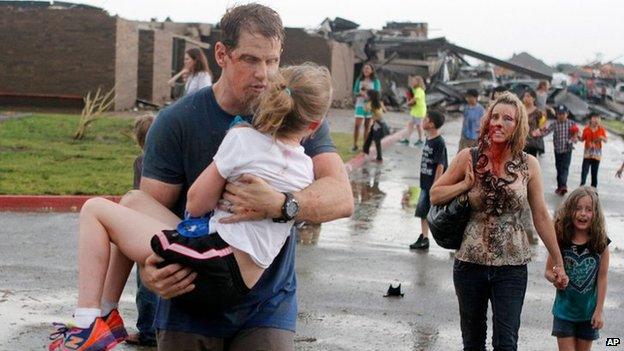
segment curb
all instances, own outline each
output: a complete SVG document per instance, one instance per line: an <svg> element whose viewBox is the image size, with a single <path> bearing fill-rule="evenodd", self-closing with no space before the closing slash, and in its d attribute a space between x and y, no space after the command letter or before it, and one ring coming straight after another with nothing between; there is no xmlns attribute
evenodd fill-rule
<svg viewBox="0 0 624 351"><path fill-rule="evenodd" d="M368 155L361 152L349 161L344 164L348 174L349 173L362 166L367 162L372 160L376 158L376 153L374 145L373 145ZM390 145L394 144L400 140L404 136L407 131L407 127L400 130L383 138L381 142L382 148L386 148Z"/></svg>
<svg viewBox="0 0 624 351"><path fill-rule="evenodd" d="M102 197L118 203L122 196L60 195L0 195L0 212L78 212L84 203L89 199L95 197ZM376 158L376 152L371 152L375 149L373 146L369 155L362 153L357 155L349 161L344 164L348 174L349 173L362 166L367 162ZM406 130L405 128L382 139L382 146L385 148L390 145L396 143L404 134Z"/></svg>
<svg viewBox="0 0 624 351"><path fill-rule="evenodd" d="M100 196L78 195L43 196L37 195L0 195L0 212L6 211L21 212L78 212L84 203L89 199L95 197L102 197L118 203L122 196Z"/></svg>

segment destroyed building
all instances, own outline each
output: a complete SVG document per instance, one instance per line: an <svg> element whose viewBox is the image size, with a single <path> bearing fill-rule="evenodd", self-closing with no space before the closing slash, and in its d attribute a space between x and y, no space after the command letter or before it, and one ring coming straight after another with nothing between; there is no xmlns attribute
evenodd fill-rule
<svg viewBox="0 0 624 351"><path fill-rule="evenodd" d="M191 47L202 48L206 54L215 82L221 73L215 61L212 47L219 39L220 29L206 23L181 23L170 20L133 21L110 15L100 8L66 2L32 1L0 1L0 86L0 103L11 105L23 103L31 106L37 104L80 107L85 95L100 88L104 90L115 88L114 109L130 109L138 102L161 107L180 94L182 83L172 89L166 82L183 68L184 52ZM466 89L475 88L485 94L497 84L503 84L501 76L551 80L554 70L527 53L521 53L506 61L448 42L445 37L429 38L428 24L424 22L389 22L381 29L360 29L357 23L338 17L324 20L316 30L305 30L301 28L286 28L281 64L297 64L309 61L329 67L333 80L334 106L349 107L353 102L352 86L364 62L372 62L381 80L383 97L387 105L399 108L405 103L408 75L422 75L428 83L427 104L432 105L456 105L462 102ZM596 71L605 76L609 73L614 81L623 74L621 65L608 64L581 70L579 76L592 76ZM481 65L469 65L466 56L483 61ZM559 92L557 102L565 95Z"/></svg>
<svg viewBox="0 0 624 351"><path fill-rule="evenodd" d="M204 50L216 80L221 73L210 47L218 40L219 32L208 23L178 23L168 19L162 22L154 21L133 21L110 15L105 11L97 7L57 1L0 1L0 75L0 101L7 105L82 106L82 98L89 92L94 92L99 88L105 91L115 88L114 109L119 110L132 108L137 101L160 106L171 100L172 90L167 81L183 67L184 53L188 48L198 47ZM327 66L332 73L335 102L339 105L350 99L355 59L352 48L348 45L299 28L287 28L282 59L283 64L296 64L308 61Z"/></svg>
<svg viewBox="0 0 624 351"><path fill-rule="evenodd" d="M123 109L133 106L136 101L138 57L138 33L133 23L118 17L111 17L104 11L95 7L57 2L53 4L47 2L25 1L5 1L0 3L0 94L3 101L8 100L12 102L40 100L55 104L81 106L83 95L100 87L107 91L116 86L115 109Z"/></svg>
<svg viewBox="0 0 624 351"><path fill-rule="evenodd" d="M467 89L474 88L486 93L498 84L493 67L498 66L511 72L518 72L533 78L550 80L553 72L523 66L515 63L501 60L448 42L444 37L428 38L428 24L420 22L389 22L382 30L359 29L356 23L338 17L334 21L327 19L322 23L319 32L329 38L349 44L354 51L356 62L354 70L357 76L364 62L372 62L381 80L383 98L387 105L399 108L405 103L408 79L409 75L419 75L426 79L429 85L427 98L429 105L462 103L463 94ZM471 66L463 57L468 56L484 61L485 65Z"/></svg>
<svg viewBox="0 0 624 351"><path fill-rule="evenodd" d="M161 105L169 99L170 87L166 85L173 69L181 66L185 49L188 45L209 48L208 44L201 43L199 33L196 39L178 33L185 32L189 24L178 24L174 31L173 25L156 26L112 16L100 8L64 2L30 1L0 1L0 63L0 100L6 104L18 104L81 107L83 96L100 88L105 91L115 88L114 109L119 110L133 107L138 97Z"/></svg>
<svg viewBox="0 0 624 351"><path fill-rule="evenodd" d="M528 68L534 71L542 73L545 75L551 76L555 73L555 69L545 63L541 60L533 56L526 52L521 52L521 53L513 55L507 62L523 67ZM497 67L495 71L496 75L500 77L514 78L523 76L512 70L501 67Z"/></svg>

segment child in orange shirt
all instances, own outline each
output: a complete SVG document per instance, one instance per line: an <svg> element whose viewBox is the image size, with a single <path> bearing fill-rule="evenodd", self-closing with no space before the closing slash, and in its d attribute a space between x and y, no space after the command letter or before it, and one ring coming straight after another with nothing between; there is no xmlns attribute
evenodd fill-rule
<svg viewBox="0 0 624 351"><path fill-rule="evenodd" d="M605 129L600 124L600 117L598 113L592 112L589 116L589 124L584 129L580 139L585 143L584 153L584 157L582 165L581 182L581 186L585 185L589 169L591 168L592 179L591 180L591 186L595 188L597 187L598 179L598 171L602 150L602 143L607 141L607 137Z"/></svg>

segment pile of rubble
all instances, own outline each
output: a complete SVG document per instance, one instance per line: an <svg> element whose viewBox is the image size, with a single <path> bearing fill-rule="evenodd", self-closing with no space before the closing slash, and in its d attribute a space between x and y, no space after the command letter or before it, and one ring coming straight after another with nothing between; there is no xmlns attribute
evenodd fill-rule
<svg viewBox="0 0 624 351"><path fill-rule="evenodd" d="M506 61L450 43L443 37L428 39L428 23L390 22L381 30L359 29L359 25L351 21L338 17L333 20L327 18L320 26L318 33L330 39L349 44L353 50L357 61L354 73L359 74L361 66L364 62L372 62L382 83L382 90L386 104L397 109L404 109L407 98L407 79L409 75L420 75L428 81L427 102L429 106L441 107L452 110L464 102L464 94L469 89L477 89L486 99L494 87L502 85L519 94L528 87L535 89L540 80L552 82L548 103L566 105L575 119L582 119L591 111L597 111L607 118L621 119L624 112L624 84L614 79L610 81L594 79L572 78L565 74L557 72L544 63L526 53L519 54ZM578 84L603 88L600 94L579 94ZM465 57L471 57L483 62L475 66L466 61Z"/></svg>

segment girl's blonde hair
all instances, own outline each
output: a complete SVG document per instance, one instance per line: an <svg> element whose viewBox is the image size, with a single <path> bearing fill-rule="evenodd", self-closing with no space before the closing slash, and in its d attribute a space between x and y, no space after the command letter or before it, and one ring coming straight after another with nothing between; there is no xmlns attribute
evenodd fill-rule
<svg viewBox="0 0 624 351"><path fill-rule="evenodd" d="M332 94L331 76L327 68L313 63L305 63L301 65L284 67L272 78L266 91L261 94L258 101L252 123L255 129L263 133L270 134L275 138L298 133L308 128L311 122L320 121L326 114L330 106Z"/></svg>
<svg viewBox="0 0 624 351"><path fill-rule="evenodd" d="M558 242L560 246L568 246L572 244L572 237L574 233L574 226L573 221L578 201L583 197L588 196L591 198L593 206L593 216L589 231L589 239L588 246L591 251L599 254L603 252L607 245L607 238L605 221L603 212L599 200L598 195L593 188L586 186L581 186L570 193L567 199L561 205L558 209L555 216L555 230Z"/></svg>
<svg viewBox="0 0 624 351"><path fill-rule="evenodd" d="M485 150L490 146L489 133L489 126L494 107L499 104L504 104L513 106L516 110L516 125L512 137L508 142L508 146L510 149L513 156L516 156L522 152L525 146L526 140L529 130L528 119L528 115L522 102L517 98L515 94L508 92L504 92L489 106L481 121L479 140L479 150Z"/></svg>
<svg viewBox="0 0 624 351"><path fill-rule="evenodd" d="M155 118L153 114L145 114L135 118L133 129L135 139L140 148L143 149L148 131L153 122Z"/></svg>
<svg viewBox="0 0 624 351"><path fill-rule="evenodd" d="M425 83L423 78L420 76L417 75L410 77L415 85L418 87L422 88L424 91L426 88Z"/></svg>

